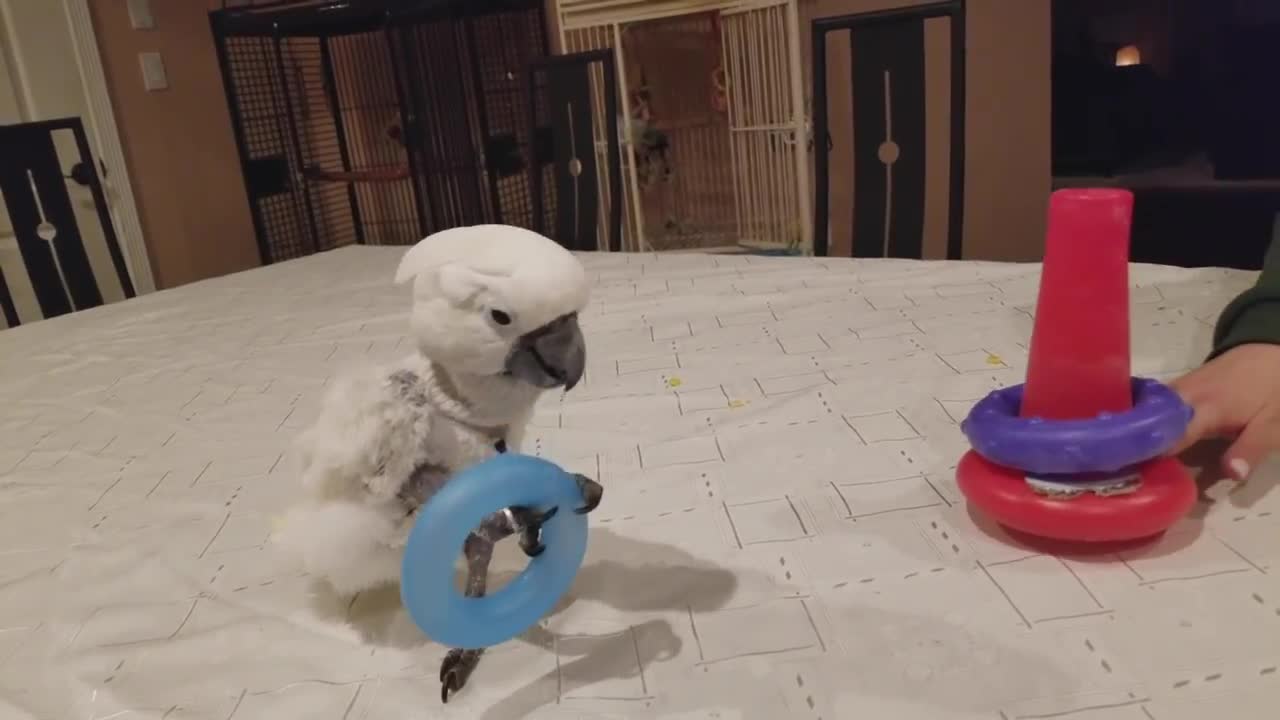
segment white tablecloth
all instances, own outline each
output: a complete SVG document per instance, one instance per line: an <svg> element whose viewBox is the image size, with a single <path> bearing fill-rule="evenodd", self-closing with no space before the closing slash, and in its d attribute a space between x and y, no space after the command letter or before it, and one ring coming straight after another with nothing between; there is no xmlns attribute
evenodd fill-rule
<svg viewBox="0 0 1280 720"><path fill-rule="evenodd" d="M1230 495L1215 487L1197 513L1149 550L1099 558L1045 557L1019 546L968 513L951 476L964 443L956 422L986 391L1022 379L1039 267L1032 265L675 255L585 257L597 284L587 328L590 359L586 383L565 397L547 396L525 449L599 478L608 490L592 521L590 553L569 601L542 626L490 652L464 692L442 707L436 675L444 649L426 642L398 609L395 590L337 599L305 578L267 543L273 521L294 491L289 441L314 415L325 384L346 366L405 354L406 289L389 283L399 251L353 247L0 333L0 718L80 719L682 718L1000 720L1067 717L1082 720L1274 720L1280 706L1280 584L1271 572L1280 553L1275 497L1256 484ZM1217 311L1253 278L1249 273L1134 266L1134 372L1168 378L1204 356Z"/></svg>

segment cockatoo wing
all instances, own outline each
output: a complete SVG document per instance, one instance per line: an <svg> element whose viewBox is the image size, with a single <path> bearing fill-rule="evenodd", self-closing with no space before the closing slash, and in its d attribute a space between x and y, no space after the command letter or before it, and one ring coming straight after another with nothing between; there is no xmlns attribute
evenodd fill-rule
<svg viewBox="0 0 1280 720"><path fill-rule="evenodd" d="M325 398L315 423L299 437L299 457L303 488L316 499L341 497L392 500L416 467L424 461L421 449L431 427L430 410L414 404L400 393L384 371L370 369L338 378Z"/></svg>

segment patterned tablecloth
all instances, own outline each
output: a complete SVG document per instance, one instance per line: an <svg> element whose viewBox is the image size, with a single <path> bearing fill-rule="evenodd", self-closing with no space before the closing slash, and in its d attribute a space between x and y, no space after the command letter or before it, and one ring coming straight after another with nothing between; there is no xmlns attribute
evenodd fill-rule
<svg viewBox="0 0 1280 720"><path fill-rule="evenodd" d="M596 297L584 320L591 358L584 386L543 403L525 449L599 478L608 490L593 520L589 557L565 606L525 637L494 649L462 694L441 707L436 676L443 649L424 641L397 606L395 590L339 599L319 588L274 552L267 535L295 486L289 441L314 415L326 383L346 366L406 353L407 290L389 283L399 251L353 247L0 333L0 718L184 719L569 718L1004 720L1047 718L1130 720L1273 719L1280 704L1280 584L1271 571L1280 555L1277 499L1260 479L1231 494L1216 485L1196 513L1153 548L1104 558L1048 557L1018 546L965 510L951 471L965 444L956 424L976 398L1023 375L1038 275L1037 265L675 255L619 255L586 257ZM1215 314L1254 277L1247 272L1133 267L1134 372L1166 378L1195 365L1206 351ZM514 551L500 560L507 573L518 563Z"/></svg>

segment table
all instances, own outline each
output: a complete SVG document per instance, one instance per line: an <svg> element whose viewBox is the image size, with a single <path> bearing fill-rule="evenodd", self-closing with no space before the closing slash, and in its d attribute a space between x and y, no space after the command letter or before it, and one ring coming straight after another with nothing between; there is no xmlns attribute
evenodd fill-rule
<svg viewBox="0 0 1280 720"><path fill-rule="evenodd" d="M400 252L391 248L347 248L0 332L0 715L6 718L329 719L404 718L893 718L897 720L1165 720L1273 718L1280 696L1280 585L1271 572L1280 553L1277 499L1260 482L1229 496L1217 485L1197 512L1153 548L1103 559L1038 555L967 512L951 476L964 442L956 423L986 391L1022 379L1039 267L1035 265L680 254L584 256L595 284L593 305L583 319L590 348L586 381L571 393L546 396L524 449L601 479L607 494L593 521L589 555L569 601L527 636L492 650L463 693L441 707L436 676L443 649L424 641L398 608L395 589L340 599L302 575L268 542L273 523L296 491L289 442L314 416L326 383L346 367L405 354L408 290L390 283ZM1168 378L1200 362L1219 308L1254 279L1250 272L1137 265L1133 270L1134 372ZM519 567L514 550L498 559L504 575Z"/></svg>

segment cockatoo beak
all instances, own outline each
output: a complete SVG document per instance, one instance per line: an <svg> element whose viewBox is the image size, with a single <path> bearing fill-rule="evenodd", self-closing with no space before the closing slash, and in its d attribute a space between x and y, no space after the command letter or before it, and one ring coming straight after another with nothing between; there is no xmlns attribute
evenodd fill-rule
<svg viewBox="0 0 1280 720"><path fill-rule="evenodd" d="M561 386L567 391L573 389L581 380L585 367L585 341L576 315L571 313L521 337L508 357L506 365L507 373L538 387L547 388Z"/></svg>

